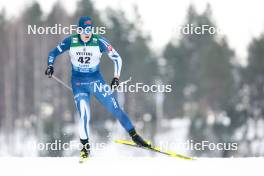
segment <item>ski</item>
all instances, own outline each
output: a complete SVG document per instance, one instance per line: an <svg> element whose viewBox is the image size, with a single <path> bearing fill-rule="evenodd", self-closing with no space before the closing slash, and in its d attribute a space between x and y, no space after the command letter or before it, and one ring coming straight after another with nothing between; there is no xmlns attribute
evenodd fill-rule
<svg viewBox="0 0 264 176"><path fill-rule="evenodd" d="M162 150L162 148L154 146L149 147L151 148L145 147L143 147L139 146L132 141L126 140L114 140L115 143L121 144L133 147L140 148L148 150L162 154L166 155L171 157L178 158L186 160L195 160L194 158L186 156L179 154L176 153L168 150Z"/></svg>
<svg viewBox="0 0 264 176"><path fill-rule="evenodd" d="M88 158L80 158L79 161L80 164L84 163L89 160L88 159Z"/></svg>

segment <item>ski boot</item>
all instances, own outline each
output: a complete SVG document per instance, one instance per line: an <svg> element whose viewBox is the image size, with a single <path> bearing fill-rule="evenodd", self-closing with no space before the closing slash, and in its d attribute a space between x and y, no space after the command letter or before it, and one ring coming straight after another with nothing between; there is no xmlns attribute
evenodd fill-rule
<svg viewBox="0 0 264 176"><path fill-rule="evenodd" d="M141 136L139 136L135 130L136 129L133 129L129 131L129 134L134 142L139 146L142 147L150 148L152 146L144 140L143 140Z"/></svg>
<svg viewBox="0 0 264 176"><path fill-rule="evenodd" d="M83 147L81 151L80 152L80 159L79 163L82 163L88 160L90 153L90 146L88 142L85 142L85 144L83 144L84 143L82 139L81 141L81 143L82 141Z"/></svg>

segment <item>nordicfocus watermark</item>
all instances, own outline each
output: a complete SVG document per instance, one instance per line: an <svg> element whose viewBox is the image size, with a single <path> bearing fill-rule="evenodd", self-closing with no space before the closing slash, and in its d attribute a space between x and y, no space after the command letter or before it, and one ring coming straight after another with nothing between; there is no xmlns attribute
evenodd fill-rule
<svg viewBox="0 0 264 176"><path fill-rule="evenodd" d="M33 150L44 151L50 151L48 150L55 151L62 151L60 150L67 151L80 150L86 147L87 146L83 146L80 142L74 141L64 142L61 140L55 140L52 142L41 143L43 142L35 143L34 142L31 146ZM105 143L88 143L90 144L90 148L85 148L88 150L91 148L96 151L101 150L102 150L108 145Z"/></svg>
<svg viewBox="0 0 264 176"><path fill-rule="evenodd" d="M215 143L208 141L204 140L206 141L195 142L192 140L188 140L185 142L175 142L161 141L160 140L159 145L162 149L167 150L171 148L180 148L185 150L194 151L203 151L207 150L214 151L234 151L238 150L238 143L224 143L218 142L220 143Z"/></svg>
<svg viewBox="0 0 264 176"><path fill-rule="evenodd" d="M178 34L189 35L193 34L200 35L210 34L211 35L218 34L222 33L222 30L220 28L206 24L200 25L199 26L192 24L187 24L183 26L176 27L176 29L173 29L173 34Z"/></svg>
<svg viewBox="0 0 264 176"><path fill-rule="evenodd" d="M120 85L113 88L111 88L108 84L104 84L100 82L97 82L93 83L93 91L96 92L103 92L110 93L114 90L117 92L129 92L136 93L141 92L148 93L146 92L157 93L167 93L172 92L172 85L168 84L159 84L161 83L149 85L144 83L140 82L133 84L128 84L128 81L125 81L120 84Z"/></svg>
<svg viewBox="0 0 264 176"><path fill-rule="evenodd" d="M50 34L57 35L61 34L70 35L74 33L78 33L79 34L84 32L84 30L91 30L93 34L106 34L106 27L103 26L99 27L88 27L85 29L81 28L76 25L63 26L62 24L56 24L53 26L46 26L28 25L27 28L27 34L29 35L33 34L34 35L48 35Z"/></svg>

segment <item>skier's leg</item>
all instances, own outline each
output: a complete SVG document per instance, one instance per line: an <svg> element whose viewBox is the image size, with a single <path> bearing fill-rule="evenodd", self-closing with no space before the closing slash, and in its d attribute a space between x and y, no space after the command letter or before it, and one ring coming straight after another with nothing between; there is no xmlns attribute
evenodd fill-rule
<svg viewBox="0 0 264 176"><path fill-rule="evenodd" d="M112 113L114 117L118 119L121 124L126 130L128 132L133 129L134 129L134 127L131 122L128 116L120 107L117 101L113 95L113 94L103 89L99 90L94 90L92 91L95 96L100 103L110 112ZM104 86L106 84L101 76L99 76L99 82L95 83L96 85L100 84Z"/></svg>
<svg viewBox="0 0 264 176"><path fill-rule="evenodd" d="M74 96L76 106L79 113L79 132L80 138L82 142L82 143L86 140L88 140L89 136L89 130L90 112L90 94L88 93L79 93Z"/></svg>
<svg viewBox="0 0 264 176"><path fill-rule="evenodd" d="M143 140L137 133L128 116L120 107L117 101L111 92L107 92L103 89L99 90L101 91L97 91L93 92L100 103L118 119L121 124L126 130L129 134L134 142L139 145L142 146L146 147L150 147L150 145ZM106 84L105 83L103 79L100 79L100 83L102 84Z"/></svg>
<svg viewBox="0 0 264 176"><path fill-rule="evenodd" d="M117 101L112 94L108 95L107 95L103 93L96 93L95 95L98 100L108 111L112 113L115 118L118 119L118 120L126 131L128 132L134 128L129 117L128 116L120 107ZM107 96L104 96L105 95Z"/></svg>
<svg viewBox="0 0 264 176"><path fill-rule="evenodd" d="M89 142L89 131L90 111L90 94L86 86L80 85L80 82L77 81L73 79L72 82L72 89L73 91L76 108L79 114L79 130L80 142L82 143L83 147L83 148L80 153L81 158L87 158L89 154L90 147Z"/></svg>
<svg viewBox="0 0 264 176"><path fill-rule="evenodd" d="M90 112L90 94L88 93L79 93L74 96L76 106L78 110L79 114L79 128L80 142L82 143L83 147L80 153L81 161L80 159L80 162L84 162L82 160L84 160L88 158L90 152L89 137L89 130Z"/></svg>
<svg viewBox="0 0 264 176"><path fill-rule="evenodd" d="M108 91L104 89L97 90L99 89L94 89L91 91L94 94L101 104L117 118L121 124L126 130L128 132L132 139L137 145L145 147L150 147L150 143L149 145L145 140L143 140L141 136L139 136L131 122L128 116L120 107L117 101L114 97L112 93L110 91L106 92ZM98 81L96 84L98 85L98 82L99 82L103 88L105 86L105 82L102 77L103 76L99 75Z"/></svg>

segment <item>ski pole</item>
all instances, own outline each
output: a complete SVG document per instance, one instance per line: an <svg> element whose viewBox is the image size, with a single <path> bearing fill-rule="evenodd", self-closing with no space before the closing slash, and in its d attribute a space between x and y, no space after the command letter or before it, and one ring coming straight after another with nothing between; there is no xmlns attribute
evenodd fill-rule
<svg viewBox="0 0 264 176"><path fill-rule="evenodd" d="M72 91L72 88L68 85L58 78L56 76L52 75L52 78L61 84L66 88L71 91Z"/></svg>
<svg viewBox="0 0 264 176"><path fill-rule="evenodd" d="M128 80L127 78L127 80L120 83L120 85L125 84L131 81L132 79L130 76Z"/></svg>

